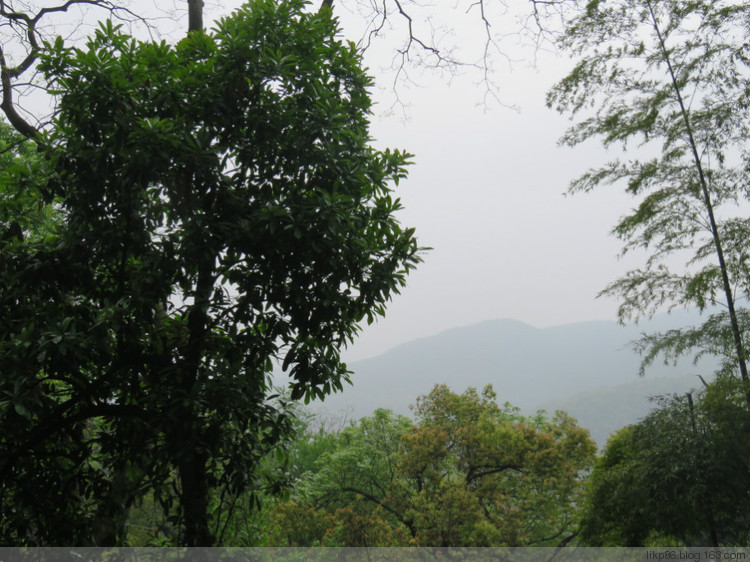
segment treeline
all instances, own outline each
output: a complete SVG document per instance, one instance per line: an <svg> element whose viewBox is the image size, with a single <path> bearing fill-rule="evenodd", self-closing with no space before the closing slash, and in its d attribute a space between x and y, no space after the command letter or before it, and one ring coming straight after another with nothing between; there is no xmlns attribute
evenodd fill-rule
<svg viewBox="0 0 750 562"><path fill-rule="evenodd" d="M500 406L490 385L480 392L470 387L460 395L441 385L416 400L413 420L384 409L335 429L323 427L317 418L298 415L298 436L288 443L287 454L266 458L265 471L287 474L289 488L282 493L237 497L213 496L214 526L220 543L229 546L341 546L374 547L397 546L736 546L748 544L750 472L747 453L750 440L747 408L738 384L717 382L696 395L661 397L649 417L614 434L598 457L587 430L563 412L525 416L509 404ZM175 530L148 499L133 511L128 526L129 544L169 544Z"/></svg>

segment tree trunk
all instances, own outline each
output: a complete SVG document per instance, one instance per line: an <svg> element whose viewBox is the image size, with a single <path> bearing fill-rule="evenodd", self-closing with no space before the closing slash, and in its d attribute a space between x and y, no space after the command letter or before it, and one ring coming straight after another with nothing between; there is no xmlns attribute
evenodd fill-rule
<svg viewBox="0 0 750 562"><path fill-rule="evenodd" d="M211 245L206 241L203 246L205 249L199 257L198 271L194 295L194 302L188 314L188 342L183 350L181 391L187 404L177 409L176 434L174 438L177 445L176 463L179 473L181 486L180 497L184 518L185 537L181 540L182 546L194 547L199 546L214 546L215 538L209 530L209 517L208 512L209 496L207 466L210 453L206 449L206 444L202 434L200 418L192 401L201 384L201 360L205 347L208 319L208 310L215 280L214 274L215 258L207 248Z"/></svg>
<svg viewBox="0 0 750 562"><path fill-rule="evenodd" d="M208 510L209 497L207 482L207 454L199 451L196 447L184 455L179 466L179 472L181 485L180 496L183 511L185 535L181 542L181 546L194 547L209 547L214 545L215 538L209 529ZM198 444L196 439L192 439L194 447Z"/></svg>
<svg viewBox="0 0 750 562"><path fill-rule="evenodd" d="M188 25L188 33L196 31L203 31L203 7L204 5L203 0L187 0L188 4L188 12L189 16Z"/></svg>

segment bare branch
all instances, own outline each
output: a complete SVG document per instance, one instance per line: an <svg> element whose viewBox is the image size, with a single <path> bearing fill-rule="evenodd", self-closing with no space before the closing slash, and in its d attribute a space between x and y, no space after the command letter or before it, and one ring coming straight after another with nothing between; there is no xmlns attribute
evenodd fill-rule
<svg viewBox="0 0 750 562"><path fill-rule="evenodd" d="M382 5L382 11L378 13L377 7L373 1L373 8L376 15L380 20L378 24L372 27L366 36L367 40L366 44L360 45L365 52L370 46L373 39L380 35L380 33L383 29L387 20L387 13L388 15L386 0L383 0ZM371 24L376 20L374 19L369 23Z"/></svg>
<svg viewBox="0 0 750 562"><path fill-rule="evenodd" d="M365 24L358 45L364 51L372 48L378 38L394 43L390 68L394 105L403 105L399 91L404 82L413 83L412 78L418 79L413 69L436 71L454 76L459 74L476 75L475 83L482 85L485 93L483 103L511 107L500 98L500 84L496 81L498 58L510 66L519 61L509 54L519 46L537 51L550 40L551 31L547 34L544 25L557 26L550 16L560 15L567 0L531 0L531 7L519 9L505 0L454 0L449 7L445 3L422 0L352 0ZM506 40L517 38L519 42L506 48Z"/></svg>

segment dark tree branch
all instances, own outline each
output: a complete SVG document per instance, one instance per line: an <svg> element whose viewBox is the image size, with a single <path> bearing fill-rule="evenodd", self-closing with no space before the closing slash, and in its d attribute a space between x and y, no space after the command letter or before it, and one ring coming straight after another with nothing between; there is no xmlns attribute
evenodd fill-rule
<svg viewBox="0 0 750 562"><path fill-rule="evenodd" d="M523 471L522 467L515 465L509 464L507 465L502 465L498 466L488 465L474 466L470 467L466 475L465 480L467 485L477 480L486 476L503 472L509 470L520 472Z"/></svg>
<svg viewBox="0 0 750 562"><path fill-rule="evenodd" d="M567 531L565 527L554 534L549 536L540 538L529 542L527 546L533 546L548 543L548 542L559 538ZM571 541L577 537L580 533L580 530L577 530L566 536L557 544L557 548L567 547Z"/></svg>
<svg viewBox="0 0 750 562"><path fill-rule="evenodd" d="M546 20L550 16L550 12L554 12L560 15L560 9L565 1L566 0L531 0L532 8L532 13L530 17L533 19L536 27L536 32L541 35L549 33L548 26L544 25L543 20ZM540 9L541 6L543 10Z"/></svg>
<svg viewBox="0 0 750 562"><path fill-rule="evenodd" d="M394 105L404 105L399 98L399 84L413 82L410 71L414 67L454 73L466 69L479 74L477 82L483 85L485 106L491 98L502 106L508 107L499 96L500 87L496 82L494 64L498 57L511 65L514 61L499 43L511 36L522 35L532 40L525 43L536 50L547 44L552 33L545 26L549 17L562 14L562 7L566 0L532 0L526 16L529 21L534 21L537 25L521 23L517 30L504 31L503 23L513 19L512 15L505 13L497 13L498 6L505 12L511 8L503 2L492 3L486 0L462 0L455 2L451 9L461 16L471 14L473 24L482 26L468 44L462 41L445 42L445 38L451 35L456 26L456 22L448 21L433 25L433 4L412 0L357 0L358 5L366 10L363 14L368 24L358 44L364 52L374 44L376 39L384 36L386 31L402 43L393 49L394 55L390 69L393 73L392 90L396 98ZM401 30L388 30L389 25ZM469 54L472 48L476 54Z"/></svg>
<svg viewBox="0 0 750 562"><path fill-rule="evenodd" d="M2 89L2 102L0 102L0 107L6 116L9 122L19 133L28 138L36 140L39 138L39 131L24 119L18 112L15 106L13 96L13 86L12 79L14 76L13 70L7 68L5 54L0 46L0 86Z"/></svg>
<svg viewBox="0 0 750 562"><path fill-rule="evenodd" d="M0 456L0 479L6 478L8 472L17 459L30 452L32 448L45 440L49 439L51 435L61 431L67 431L70 426L80 422L99 417L126 418L137 418L143 420L151 420L155 417L151 413L136 406L111 404L93 404L83 406L79 411L67 416L48 416L48 420L22 436L12 441L12 448L5 449Z"/></svg>
<svg viewBox="0 0 750 562"><path fill-rule="evenodd" d="M353 493L357 494L381 507L385 510L392 514L411 531L412 536L416 536L416 529L413 520L407 519L397 510L376 497L356 488L350 487L342 487L341 491L344 492Z"/></svg>
<svg viewBox="0 0 750 562"><path fill-rule="evenodd" d="M40 9L35 13L27 13L11 9L4 0L0 0L0 18L17 25L21 28L18 33L23 38L26 54L18 64L11 66L7 57L8 51L8 42L4 40L0 46L0 87L2 91L2 100L0 107L11 125L20 133L26 137L41 143L40 129L23 118L19 112L13 90L19 85L13 82L34 66L42 46L39 26L44 18L53 14L65 13L72 7L78 5L88 5L104 9L113 15L118 14L126 14L132 20L139 21L148 25L145 19L139 16L127 8L116 5L112 0L68 0L56 6L48 6Z"/></svg>
<svg viewBox="0 0 750 562"><path fill-rule="evenodd" d="M203 30L203 8L204 4L203 0L187 0L188 6L188 14L189 18L188 27L188 33Z"/></svg>

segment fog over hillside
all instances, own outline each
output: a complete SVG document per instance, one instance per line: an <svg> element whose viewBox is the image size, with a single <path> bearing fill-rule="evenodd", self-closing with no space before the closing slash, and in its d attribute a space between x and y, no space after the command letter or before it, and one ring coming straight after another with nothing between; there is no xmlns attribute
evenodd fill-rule
<svg viewBox="0 0 750 562"><path fill-rule="evenodd" d="M429 392L435 384L445 384L459 393L469 386L481 388L492 383L500 402L509 402L529 414L539 409L564 409L587 426L601 446L609 433L644 416L650 409L648 398L653 395L686 391L701 386L697 374L707 377L713 372L713 362L705 360L694 366L690 360L682 361L677 367L657 364L649 368L644 379L637 376L640 358L628 345L643 332L652 332L695 323L696 315L682 313L662 316L641 324L623 327L614 322L584 322L550 328L538 329L518 321L503 319L452 329L433 336L402 344L379 356L350 364L353 385L319 403L311 403L312 410L330 415L357 418L370 414L375 408L387 408L404 415L411 415L410 407L419 395Z"/></svg>

